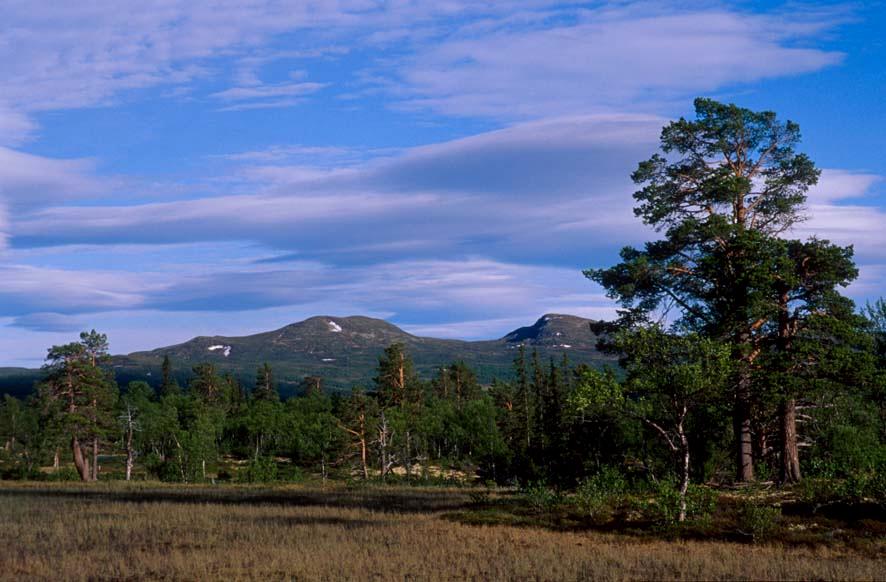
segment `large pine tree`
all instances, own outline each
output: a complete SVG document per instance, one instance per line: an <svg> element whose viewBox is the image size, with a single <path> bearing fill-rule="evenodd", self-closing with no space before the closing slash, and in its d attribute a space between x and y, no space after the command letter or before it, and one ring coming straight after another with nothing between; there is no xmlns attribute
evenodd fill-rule
<svg viewBox="0 0 886 582"><path fill-rule="evenodd" d="M769 321L771 307L768 292L772 266L766 241L787 231L802 217L807 189L818 181L819 172L809 158L795 151L801 135L797 123L780 121L773 112L757 112L707 99L695 100L695 120L680 119L667 125L661 133L661 152L641 164L631 178L643 187L633 195L637 203L635 214L658 231L664 231L664 239L648 243L641 249L628 247L621 251L622 263L607 269L593 269L586 272L624 306L623 322L646 318L651 312L677 310L677 325L730 343L736 372L732 384L736 474L738 481L753 481L752 412L753 397L752 370L764 339L762 326Z"/></svg>

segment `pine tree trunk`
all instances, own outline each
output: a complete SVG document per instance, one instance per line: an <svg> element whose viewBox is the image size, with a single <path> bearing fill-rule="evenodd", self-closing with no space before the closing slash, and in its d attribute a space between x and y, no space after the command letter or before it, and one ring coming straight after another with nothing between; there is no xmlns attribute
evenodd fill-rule
<svg viewBox="0 0 886 582"><path fill-rule="evenodd" d="M98 438L94 437L92 441L92 449L91 453L92 459L92 480L95 481L98 479L98 453L99 449L98 442Z"/></svg>
<svg viewBox="0 0 886 582"><path fill-rule="evenodd" d="M753 444L751 426L752 425L750 399L750 377L748 371L741 371L736 392L733 413L733 426L736 450L736 481L745 483L754 481L754 467Z"/></svg>
<svg viewBox="0 0 886 582"><path fill-rule="evenodd" d="M406 434L406 452L405 465L406 475L407 479L411 479L412 467L411 435L407 429Z"/></svg>
<svg viewBox="0 0 886 582"><path fill-rule="evenodd" d="M74 464L82 481L89 481L91 476L90 472L88 459L83 454L79 441L76 436L72 436L71 445Z"/></svg>
<svg viewBox="0 0 886 582"><path fill-rule="evenodd" d="M801 476L797 439L796 420L796 400L792 398L784 401L780 406L779 414L781 423L781 483L799 483Z"/></svg>
<svg viewBox="0 0 886 582"><path fill-rule="evenodd" d="M59 450L60 449L56 448L54 453L53 464L53 469L57 471L59 469L60 465L60 455Z"/></svg>
<svg viewBox="0 0 886 582"><path fill-rule="evenodd" d="M366 439L364 435L360 440L361 450L362 471L364 480L369 480L369 474L367 460L367 452Z"/></svg>

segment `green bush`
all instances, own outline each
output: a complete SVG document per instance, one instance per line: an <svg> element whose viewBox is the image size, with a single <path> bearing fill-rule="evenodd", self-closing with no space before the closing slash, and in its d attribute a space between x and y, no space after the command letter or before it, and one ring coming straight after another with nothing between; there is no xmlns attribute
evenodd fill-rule
<svg viewBox="0 0 886 582"><path fill-rule="evenodd" d="M802 480L797 489L800 499L809 503L822 504L837 502L857 503L866 500L872 500L881 504L886 503L886 475L881 471L873 472L856 472L849 475L845 478L809 478Z"/></svg>
<svg viewBox="0 0 886 582"><path fill-rule="evenodd" d="M582 481L576 490L574 500L583 514L593 519L601 516L613 503L618 501L627 489L627 483L620 471L615 468L606 466L595 475Z"/></svg>
<svg viewBox="0 0 886 582"><path fill-rule="evenodd" d="M535 511L540 512L549 512L562 502L561 496L543 483L532 483L521 491L522 496L528 506Z"/></svg>
<svg viewBox="0 0 886 582"><path fill-rule="evenodd" d="M177 459L164 459L153 453L145 457L144 463L147 474L164 482L179 482L183 481L182 474L182 469Z"/></svg>
<svg viewBox="0 0 886 582"><path fill-rule="evenodd" d="M303 483L307 478L303 469L296 465L290 465L278 470L276 480L286 481L292 483Z"/></svg>
<svg viewBox="0 0 886 582"><path fill-rule="evenodd" d="M758 543L772 537L778 530L781 518L781 510L776 507L761 505L751 501L746 501L739 510L737 525L739 532L744 535L749 536L754 543Z"/></svg>
<svg viewBox="0 0 886 582"><path fill-rule="evenodd" d="M278 478L278 470L276 462L273 458L267 457L259 457L252 460L243 468L237 472L237 480L246 483L263 483L276 481Z"/></svg>
<svg viewBox="0 0 886 582"><path fill-rule="evenodd" d="M680 491L673 481L664 480L656 484L654 502L647 506L647 515L654 521L662 526L672 526L678 523L680 504ZM695 523L709 521L716 506L717 494L709 488L690 484L686 496L686 521Z"/></svg>

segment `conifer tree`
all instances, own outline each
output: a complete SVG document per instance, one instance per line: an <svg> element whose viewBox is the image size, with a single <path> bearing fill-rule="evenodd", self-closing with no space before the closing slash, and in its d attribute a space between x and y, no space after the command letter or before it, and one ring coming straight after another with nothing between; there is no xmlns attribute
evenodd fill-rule
<svg viewBox="0 0 886 582"><path fill-rule="evenodd" d="M758 112L701 98L695 101L696 120L681 119L666 126L661 133L661 154L641 163L631 178L643 187L635 193L635 214L658 231L664 231L664 239L646 244L643 250L627 247L621 251L622 262L612 268L587 270L586 275L599 283L624 306L623 323L645 319L651 312L676 308L680 315L678 326L729 342L736 366L732 389L736 476L740 482L754 479L751 422L755 388L752 384L752 370L763 341L762 327L768 320L765 278L771 270L763 253L768 239L783 233L802 218L807 189L818 181L819 172L809 158L795 151L801 135L797 123L780 121L773 112Z"/></svg>
<svg viewBox="0 0 886 582"><path fill-rule="evenodd" d="M173 375L172 365L168 354L164 356L161 368L161 375L160 396L172 395L180 393L180 388L176 380Z"/></svg>
<svg viewBox="0 0 886 582"><path fill-rule="evenodd" d="M766 337L758 368L760 382L769 383L777 408L780 478L783 483L794 483L801 479L796 413L797 398L814 399L813 386L826 378L843 383L859 379L860 361L869 352L858 344L863 338L859 333L863 326L863 320L855 311L853 302L840 294L839 288L847 286L857 275L851 248L832 245L827 241L812 239L806 242L773 240L771 254L779 257L771 281L771 304L774 315L763 327ZM849 362L854 362L855 371L845 369Z"/></svg>
<svg viewBox="0 0 886 582"><path fill-rule="evenodd" d="M375 381L380 403L384 406L403 407L410 403L419 402L421 395L421 388L411 359L406 352L405 347L402 343L392 343L383 353L379 360Z"/></svg>
<svg viewBox="0 0 886 582"><path fill-rule="evenodd" d="M514 407L517 426L521 435L521 448L526 451L530 450L532 445L534 410L534 405L535 400L528 381L525 345L520 344L514 363L516 378L515 400Z"/></svg>
<svg viewBox="0 0 886 582"><path fill-rule="evenodd" d="M271 366L266 362L258 368L255 387L253 394L254 398L258 400L268 400L279 401L279 397L273 377L273 372Z"/></svg>
<svg viewBox="0 0 886 582"><path fill-rule="evenodd" d="M48 376L39 389L39 394L50 423L60 432L68 436L75 466L82 481L96 480L97 476L95 465L97 457L98 440L108 429L116 395L116 389L108 375L97 365L101 357L101 343L95 335L86 334L85 341L50 347L47 356L47 362L44 368ZM87 450L87 443L91 445L91 456Z"/></svg>

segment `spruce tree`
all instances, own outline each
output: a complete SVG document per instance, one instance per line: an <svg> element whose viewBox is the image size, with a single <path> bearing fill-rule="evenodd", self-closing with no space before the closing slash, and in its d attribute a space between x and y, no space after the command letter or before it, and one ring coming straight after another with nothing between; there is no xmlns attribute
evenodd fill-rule
<svg viewBox="0 0 886 582"><path fill-rule="evenodd" d="M273 370L269 364L266 362L258 367L257 371L255 388L253 392L253 397L258 400L266 400L279 401L279 397L273 377Z"/></svg>
<svg viewBox="0 0 886 582"><path fill-rule="evenodd" d="M161 375L160 396L175 395L179 394L181 390L173 374L172 364L168 354L164 356L161 368Z"/></svg>

